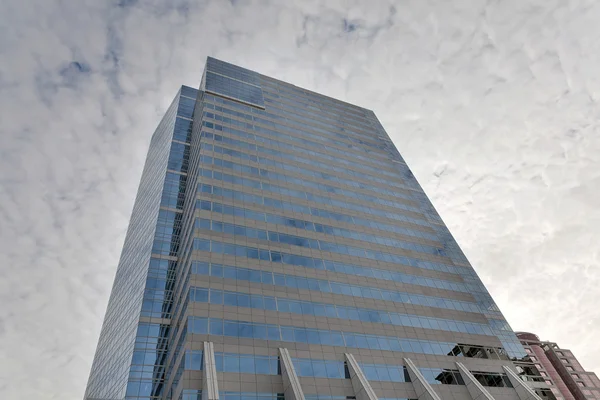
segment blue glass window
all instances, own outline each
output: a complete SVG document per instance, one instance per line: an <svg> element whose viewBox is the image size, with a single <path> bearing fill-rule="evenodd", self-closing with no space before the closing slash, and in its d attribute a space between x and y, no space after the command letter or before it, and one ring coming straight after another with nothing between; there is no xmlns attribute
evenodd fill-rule
<svg viewBox="0 0 600 400"><path fill-rule="evenodd" d="M487 358L490 353L498 355L500 349L480 346L469 346L452 343L439 342L374 335L369 335L358 333L311 329L289 326L285 326L201 317L189 317L188 325L193 329L199 328L190 333L220 335L236 337L252 338L262 340L277 340L291 342L309 343L308 339L315 340L317 336L310 332L318 333L318 344L334 346L341 346L381 350L382 349L388 350L413 352L417 353L422 352L421 343L436 343L440 346L432 346L432 354L455 356L455 352L445 352L449 349L458 348L462 350L467 348L471 350L463 353L465 357L482 358ZM206 321L208 325L208 331L205 323L196 325L196 320Z"/></svg>
<svg viewBox="0 0 600 400"><path fill-rule="evenodd" d="M205 79L205 90L209 92L227 97L264 108L265 106L262 90L260 87L237 80L218 74L207 71Z"/></svg>

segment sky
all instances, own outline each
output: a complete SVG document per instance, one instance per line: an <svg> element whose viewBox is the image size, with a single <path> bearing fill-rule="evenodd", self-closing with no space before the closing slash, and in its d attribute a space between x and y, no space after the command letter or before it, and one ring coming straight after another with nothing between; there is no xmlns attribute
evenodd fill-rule
<svg viewBox="0 0 600 400"><path fill-rule="evenodd" d="M151 134L181 84L198 87L206 56L210 55L374 111L515 330L532 331L573 351L585 368L600 373L600 271L598 267L600 223L600 2L589 0L411 0L398 1L170 0L3 0L0 8L0 399L82 399Z"/></svg>

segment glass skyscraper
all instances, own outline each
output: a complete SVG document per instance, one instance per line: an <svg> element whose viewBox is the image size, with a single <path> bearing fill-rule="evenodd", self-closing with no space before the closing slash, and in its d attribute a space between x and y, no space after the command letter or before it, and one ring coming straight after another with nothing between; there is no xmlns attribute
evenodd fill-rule
<svg viewBox="0 0 600 400"><path fill-rule="evenodd" d="M553 395L543 387L531 387L517 375L512 360L525 357L524 349L372 111L336 100L216 59L208 58L199 90L183 86L153 134L84 399L284 400L403 399L534 399Z"/></svg>

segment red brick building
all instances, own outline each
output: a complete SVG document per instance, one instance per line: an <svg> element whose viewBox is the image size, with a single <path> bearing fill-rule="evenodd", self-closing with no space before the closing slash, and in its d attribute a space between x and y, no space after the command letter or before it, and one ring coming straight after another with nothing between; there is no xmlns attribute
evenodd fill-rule
<svg viewBox="0 0 600 400"><path fill-rule="evenodd" d="M550 387L555 396L567 400L600 400L600 381L595 372L586 372L570 350L560 348L555 342L541 341L536 334L525 332L516 332L517 336L520 340L528 355L517 367L522 376L537 375L541 376Z"/></svg>

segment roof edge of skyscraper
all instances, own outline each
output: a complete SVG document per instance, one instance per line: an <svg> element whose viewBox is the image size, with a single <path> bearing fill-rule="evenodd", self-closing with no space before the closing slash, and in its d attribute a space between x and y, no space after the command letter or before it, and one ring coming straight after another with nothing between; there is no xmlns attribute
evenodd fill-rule
<svg viewBox="0 0 600 400"><path fill-rule="evenodd" d="M241 68L264 77L268 78L268 79L286 84L307 92L313 95L331 100L342 103L350 107L373 113L375 112L371 109L354 104L331 96L325 95L304 87L296 85L292 83L266 75L254 70L241 66L235 64L225 60L210 56L207 56L207 60L211 58L218 61L229 64L236 67Z"/></svg>

